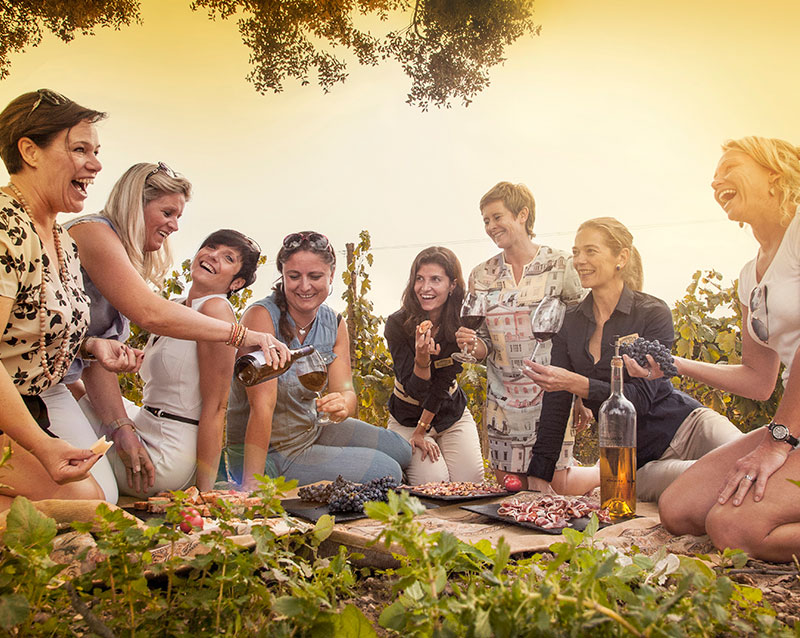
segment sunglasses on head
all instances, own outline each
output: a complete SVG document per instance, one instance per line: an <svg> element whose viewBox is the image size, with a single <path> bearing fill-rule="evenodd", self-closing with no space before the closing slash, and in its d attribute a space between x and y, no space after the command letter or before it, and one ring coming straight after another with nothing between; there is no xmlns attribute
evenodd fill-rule
<svg viewBox="0 0 800 638"><path fill-rule="evenodd" d="M297 250L305 241L313 249L317 251L326 251L333 252L330 242L326 236L316 232L304 232L302 233L293 233L286 236L283 240L283 247L289 250Z"/></svg>
<svg viewBox="0 0 800 638"><path fill-rule="evenodd" d="M151 177L156 174L160 171L164 172L167 176L173 179L177 179L178 175L176 172L163 162L159 161L156 166L157 167L153 169L146 175L145 182Z"/></svg>
<svg viewBox="0 0 800 638"><path fill-rule="evenodd" d="M750 325L754 334L764 343L768 342L769 336L768 310L767 307L767 285L753 287L751 292L749 301L750 319Z"/></svg>
<svg viewBox="0 0 800 638"><path fill-rule="evenodd" d="M42 103L43 101L52 106L57 106L67 104L72 101L64 95L48 89L37 89L38 98L34 104L26 117L30 117Z"/></svg>

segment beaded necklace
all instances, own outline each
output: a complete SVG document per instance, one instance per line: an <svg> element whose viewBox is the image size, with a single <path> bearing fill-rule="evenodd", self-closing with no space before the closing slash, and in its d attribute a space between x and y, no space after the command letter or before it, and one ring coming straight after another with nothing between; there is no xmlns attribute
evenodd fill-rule
<svg viewBox="0 0 800 638"><path fill-rule="evenodd" d="M40 331L38 347L44 374L50 383L59 382L68 368L67 355L69 347L69 339L65 336L58 350L54 363L53 372L50 371L45 340L46 316L46 285L44 264L42 264L42 273L39 294L39 315ZM54 224L53 229L53 237L58 259L58 275L63 285L67 277L67 270L59 234ZM31 210L26 200L16 185L9 181L8 187L20 204L32 222L35 223Z"/></svg>

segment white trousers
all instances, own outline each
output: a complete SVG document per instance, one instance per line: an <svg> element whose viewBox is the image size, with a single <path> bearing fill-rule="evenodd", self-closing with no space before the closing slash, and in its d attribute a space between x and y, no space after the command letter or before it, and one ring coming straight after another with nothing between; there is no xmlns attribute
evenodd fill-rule
<svg viewBox="0 0 800 638"><path fill-rule="evenodd" d="M63 383L58 383L39 394L47 408L51 432L60 438L81 449L89 449L101 435L88 420L70 392ZM118 499L117 481L114 475L108 454L94 465L90 472L103 491L107 502L116 504Z"/></svg>
<svg viewBox="0 0 800 638"><path fill-rule="evenodd" d="M136 431L155 468L155 482L152 488L145 492L135 492L128 486L126 467L112 447L108 454L121 494L133 496L153 495L160 491L181 490L195 483L198 426L164 418L158 418L123 397L126 411L135 424ZM99 421L86 394L78 403L91 424L99 430Z"/></svg>
<svg viewBox="0 0 800 638"><path fill-rule="evenodd" d="M440 449L441 453L438 460L433 462L428 455L423 461L420 449L415 448L410 465L405 470L408 485L418 485L430 482L452 481L457 482L482 482L484 475L484 467L477 427L469 410L465 409L459 420L446 430L440 433L431 427L425 438L434 441ZM415 428L402 425L390 415L386 428L397 433L406 440L410 440Z"/></svg>

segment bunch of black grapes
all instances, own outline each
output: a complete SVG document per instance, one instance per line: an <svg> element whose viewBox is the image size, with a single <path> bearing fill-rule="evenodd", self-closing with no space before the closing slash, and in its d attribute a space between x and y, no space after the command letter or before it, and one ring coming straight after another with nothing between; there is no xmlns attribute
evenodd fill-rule
<svg viewBox="0 0 800 638"><path fill-rule="evenodd" d="M649 363L645 355L651 355L660 368L666 378L670 378L674 376L678 376L678 372L674 364L674 359L669 350L658 341L649 341L639 336L634 342L623 344L620 348L620 353L628 355L644 368L649 368Z"/></svg>
<svg viewBox="0 0 800 638"><path fill-rule="evenodd" d="M331 512L363 512L364 503L371 501L388 501L388 491L397 487L397 481L390 476L374 479L364 484L357 483L344 479L340 474L335 481L326 485L314 485L301 488L298 493L301 500L306 500L327 503Z"/></svg>

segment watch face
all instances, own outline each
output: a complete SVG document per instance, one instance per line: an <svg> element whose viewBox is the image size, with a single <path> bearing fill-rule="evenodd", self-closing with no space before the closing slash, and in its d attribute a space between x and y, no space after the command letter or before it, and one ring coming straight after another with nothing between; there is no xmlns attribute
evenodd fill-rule
<svg viewBox="0 0 800 638"><path fill-rule="evenodd" d="M781 424L773 424L770 428L773 438L777 440L782 441L786 439L789 434L789 431L787 427Z"/></svg>

